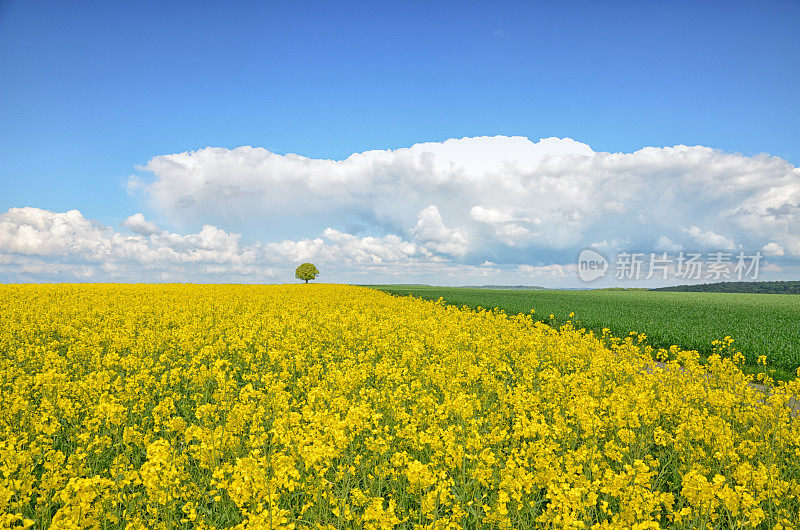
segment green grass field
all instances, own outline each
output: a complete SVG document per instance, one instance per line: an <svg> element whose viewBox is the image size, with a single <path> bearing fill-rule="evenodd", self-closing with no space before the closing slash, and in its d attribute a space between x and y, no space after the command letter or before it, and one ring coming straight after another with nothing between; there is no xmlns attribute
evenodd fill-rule
<svg viewBox="0 0 800 530"><path fill-rule="evenodd" d="M543 321L557 325L569 319L569 313L574 312L574 320L587 329L598 331L606 326L617 336L624 336L633 331L646 334L648 343L657 348L667 348L672 345L695 350L706 356L712 352L712 341L729 335L735 340L734 347L746 356L748 366L745 371L764 371L755 365L759 355L767 355L768 369L775 369L774 378L784 380L793 379L800 364L800 298L796 295L674 292L597 290L591 291L547 290L511 290L387 285L374 287L395 295L409 295L434 300L441 297L448 303L476 308L498 308L510 313L535 311L534 316Z"/></svg>

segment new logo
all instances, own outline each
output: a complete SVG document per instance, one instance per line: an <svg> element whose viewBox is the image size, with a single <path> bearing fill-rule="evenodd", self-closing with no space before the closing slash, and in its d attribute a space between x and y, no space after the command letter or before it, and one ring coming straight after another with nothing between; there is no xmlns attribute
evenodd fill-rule
<svg viewBox="0 0 800 530"><path fill-rule="evenodd" d="M589 249L585 249L580 254L578 260L578 275L581 280L586 282L590 282L604 276L608 268L608 263L604 256L593 250Z"/></svg>

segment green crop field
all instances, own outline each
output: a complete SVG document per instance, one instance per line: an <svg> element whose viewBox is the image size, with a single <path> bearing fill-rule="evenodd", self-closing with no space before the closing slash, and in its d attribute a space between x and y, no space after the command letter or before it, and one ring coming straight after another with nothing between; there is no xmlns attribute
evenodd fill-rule
<svg viewBox="0 0 800 530"><path fill-rule="evenodd" d="M396 295L408 295L435 300L441 297L448 303L473 307L498 308L510 313L535 311L534 316L543 321L557 325L569 319L569 313L575 313L574 320L587 329L598 331L605 327L610 329L614 335L624 336L633 331L646 334L648 343L657 349L676 345L708 355L712 352L712 341L728 335L734 339L734 347L746 356L748 366L745 371L755 372L764 369L755 367L758 355L767 355L768 369L775 369L773 376L777 379L793 379L800 364L800 298L796 295L595 290L579 291L557 290L513 290L387 285L374 287Z"/></svg>

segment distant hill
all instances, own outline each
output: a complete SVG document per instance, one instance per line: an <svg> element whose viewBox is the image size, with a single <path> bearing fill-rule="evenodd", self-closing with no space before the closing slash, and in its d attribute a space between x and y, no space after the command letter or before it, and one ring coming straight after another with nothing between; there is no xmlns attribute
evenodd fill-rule
<svg viewBox="0 0 800 530"><path fill-rule="evenodd" d="M650 289L654 291L702 292L737 293L785 294L800 294L800 281L753 281L751 282L724 282L701 284L672 286L653 289Z"/></svg>
<svg viewBox="0 0 800 530"><path fill-rule="evenodd" d="M508 290L553 290L545 287L532 285L465 285L454 287L435 286L424 284L361 284L360 286L376 288L382 289L389 288L421 289L439 287L445 288L470 289L485 289Z"/></svg>
<svg viewBox="0 0 800 530"><path fill-rule="evenodd" d="M541 286L517 285L471 285L467 286L461 286L466 288L485 289L495 289L518 290L547 290L549 289Z"/></svg>
<svg viewBox="0 0 800 530"><path fill-rule="evenodd" d="M607 288L600 288L592 289L590 290L597 291L644 291L653 290L655 289L641 288L635 288L613 287L609 287Z"/></svg>

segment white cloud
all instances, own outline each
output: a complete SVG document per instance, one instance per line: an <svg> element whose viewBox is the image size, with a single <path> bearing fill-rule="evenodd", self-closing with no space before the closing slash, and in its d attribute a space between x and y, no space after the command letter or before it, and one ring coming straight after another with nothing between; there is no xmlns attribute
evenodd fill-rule
<svg viewBox="0 0 800 530"><path fill-rule="evenodd" d="M434 263L445 261L425 248L460 244L458 233L441 225L435 208L421 212L420 235L424 244L407 241L396 235L359 237L329 228L323 231L322 237L267 243L242 244L242 235L228 232L213 225L204 225L198 233L182 234L160 231L140 214L131 216L122 224L138 234L126 235L86 218L79 211L55 212L34 208L13 208L0 215L0 274L18 280L17 275L37 275L41 277L78 278L102 277L108 279L151 280L155 271L165 273L164 278L183 281L191 279L219 279L220 275L256 281L275 277L280 270L292 269L302 261L312 261L343 270L364 265L398 265L427 262Z"/></svg>
<svg viewBox="0 0 800 530"><path fill-rule="evenodd" d="M683 228L684 233L688 234L693 240L701 246L701 248L719 250L732 250L736 248L734 241L728 237L715 233L710 230L704 231L696 226L691 226L689 229Z"/></svg>
<svg viewBox="0 0 800 530"><path fill-rule="evenodd" d="M426 258L431 255L416 244L406 241L395 235L388 235L380 238L368 236L360 237L340 232L328 227L324 232L324 237L334 244L328 247L330 253L329 260L334 260L338 256L355 263L388 263L408 261L417 258Z"/></svg>
<svg viewBox="0 0 800 530"><path fill-rule="evenodd" d="M468 240L460 230L447 228L438 209L435 205L430 205L419 212L417 222L410 232L424 247L432 251L453 255L464 255L468 247Z"/></svg>
<svg viewBox="0 0 800 530"><path fill-rule="evenodd" d="M110 248L108 237L111 231L84 218L80 212L75 210L59 213L55 213L35 208L26 207L24 208L12 208L7 212L0 215L0 251L26 255L51 255L64 256L72 254L92 255L96 260L109 254Z"/></svg>
<svg viewBox="0 0 800 530"><path fill-rule="evenodd" d="M480 265L456 263L432 249L443 246L465 244L458 231L444 226L436 208L425 208L420 213L416 240L407 240L392 234L381 236L358 236L327 227L319 237L275 242L243 244L241 234L231 233L212 225L205 225L196 233L180 234L167 231L127 235L84 217L79 211L55 212L34 208L14 208L0 214L0 279L7 281L154 281L242 281L259 282L292 281L294 268L302 261L313 261L323 272L324 280L373 283L377 281L432 281L454 285L494 282L502 284L523 283L532 276L562 278L572 265L521 266L505 266L486 261ZM137 228L146 223L143 216L131 216L135 220L127 224ZM458 249L447 249L456 254Z"/></svg>
<svg viewBox="0 0 800 530"><path fill-rule="evenodd" d="M506 212L481 206L473 206L470 210L470 217L475 220L483 223L494 224L515 221L515 217Z"/></svg>
<svg viewBox="0 0 800 530"><path fill-rule="evenodd" d="M778 244L774 242L770 242L762 247L762 251L769 256L784 256L785 252L783 248Z"/></svg>
<svg viewBox="0 0 800 530"><path fill-rule="evenodd" d="M474 220L489 225L489 232L494 239L509 247L523 247L533 242L539 234L528 228L541 224L541 220L537 218L530 218L522 216L515 216L510 213L478 205L470 208L469 216Z"/></svg>
<svg viewBox="0 0 800 530"><path fill-rule="evenodd" d="M294 154L280 155L256 147L216 148L154 157L142 169L150 175L132 175L127 190L146 199L153 214L165 223L162 228L138 213L127 218L119 231L84 217L79 211L54 212L32 208L13 208L0 215L0 275L18 274L102 278L215 278L262 279L281 276L300 261L314 261L342 275L377 274L388 280L439 278L450 284L464 283L455 276L506 279L535 272L527 262L558 265L563 272L578 250L591 247L604 252L759 249L785 263L800 257L800 169L775 156L731 154L701 146L647 147L632 153L594 152L589 146L570 139L547 138L533 143L528 138L500 136L456 139L418 144L403 149L366 151L341 160L314 159Z"/></svg>
<svg viewBox="0 0 800 530"><path fill-rule="evenodd" d="M523 247L535 241L539 234L530 229L543 221L537 217L531 218L481 206L473 206L468 213L473 220L486 224L493 239L509 247Z"/></svg>
<svg viewBox="0 0 800 530"><path fill-rule="evenodd" d="M297 240L299 241L287 240L277 243L269 243L266 245L267 253L266 251L267 259L274 261L279 261L286 260L299 263L313 260L320 257L325 247L324 241L320 238L310 239Z"/></svg>
<svg viewBox="0 0 800 530"><path fill-rule="evenodd" d="M674 242L668 237L662 235L657 241L653 250L671 252L675 252L683 250L683 246Z"/></svg>
<svg viewBox="0 0 800 530"><path fill-rule="evenodd" d="M147 278L150 271L176 269L189 277L203 269L203 265L211 264L230 272L258 263L260 249L256 246L241 246L239 234L230 234L214 226L205 225L199 233L183 235L159 231L141 215L132 216L122 224L139 233L133 236L124 235L85 217L78 211L56 212L29 207L11 209L0 215L0 253L13 257L11 271L35 274L64 274L85 279L100 273L108 277ZM260 276L269 275L265 269Z"/></svg>
<svg viewBox="0 0 800 530"><path fill-rule="evenodd" d="M518 261L522 249L540 252L585 248L593 242L626 240L642 248L664 235L677 249L709 244L725 250L735 243L756 249L772 241L800 257L800 245L791 241L800 231L800 171L784 160L766 155L741 156L701 146L647 147L632 153L594 152L589 146L570 139L547 138L534 143L527 138L500 136L456 139L416 144L408 148L359 152L343 160L314 159L294 154L280 155L260 148L210 149L154 157L143 169L151 174L150 182L132 180L134 188L140 187L152 206L163 218L187 225L204 223L225 226L235 221L246 233L259 234L263 225L301 224L309 234L319 234L329 226L341 227L354 218L384 234L394 234L431 252L457 260ZM677 231L678 225L692 227L686 232Z"/></svg>
<svg viewBox="0 0 800 530"><path fill-rule="evenodd" d="M523 247L535 240L539 234L530 231L529 229L519 224L511 223L507 223L493 227L495 239L509 247Z"/></svg>
<svg viewBox="0 0 800 530"><path fill-rule="evenodd" d="M605 240L591 243L590 248L602 252L610 253L611 252L619 252L627 250L630 244L630 240L625 239L614 238L609 241Z"/></svg>
<svg viewBox="0 0 800 530"><path fill-rule="evenodd" d="M129 217L124 221L121 224L135 233L147 236L161 232L158 226L154 223L147 221L142 213L138 213Z"/></svg>
<svg viewBox="0 0 800 530"><path fill-rule="evenodd" d="M146 185L141 178L136 175L129 175L126 185L126 191L129 195L133 195L142 189L146 187Z"/></svg>
<svg viewBox="0 0 800 530"><path fill-rule="evenodd" d="M535 266L524 264L518 267L518 270L522 273L533 276L541 276L558 277L575 276L577 269L575 265L568 265L552 264L541 266Z"/></svg>
<svg viewBox="0 0 800 530"><path fill-rule="evenodd" d="M461 241L454 230L444 225L434 209L425 208L420 214L420 238L408 240L393 234L382 236L358 236L330 228L325 229L319 237L277 242L244 243L240 234L231 233L212 225L206 225L196 233L181 234L165 231L148 235L126 235L85 217L78 211L54 212L33 208L13 208L0 214L0 279L4 281L154 281L273 282L292 281L294 268L302 261L312 261L321 268L323 281L374 283L418 282L451 285L488 284L530 284L533 277L537 284L579 286L573 259L539 265L499 263L487 260L473 264L459 262L432 250L431 240L440 245ZM764 270L772 274L797 274L798 267L782 262L782 269L767 263ZM624 244L622 240L613 240L605 246ZM778 248L766 245L771 251Z"/></svg>

